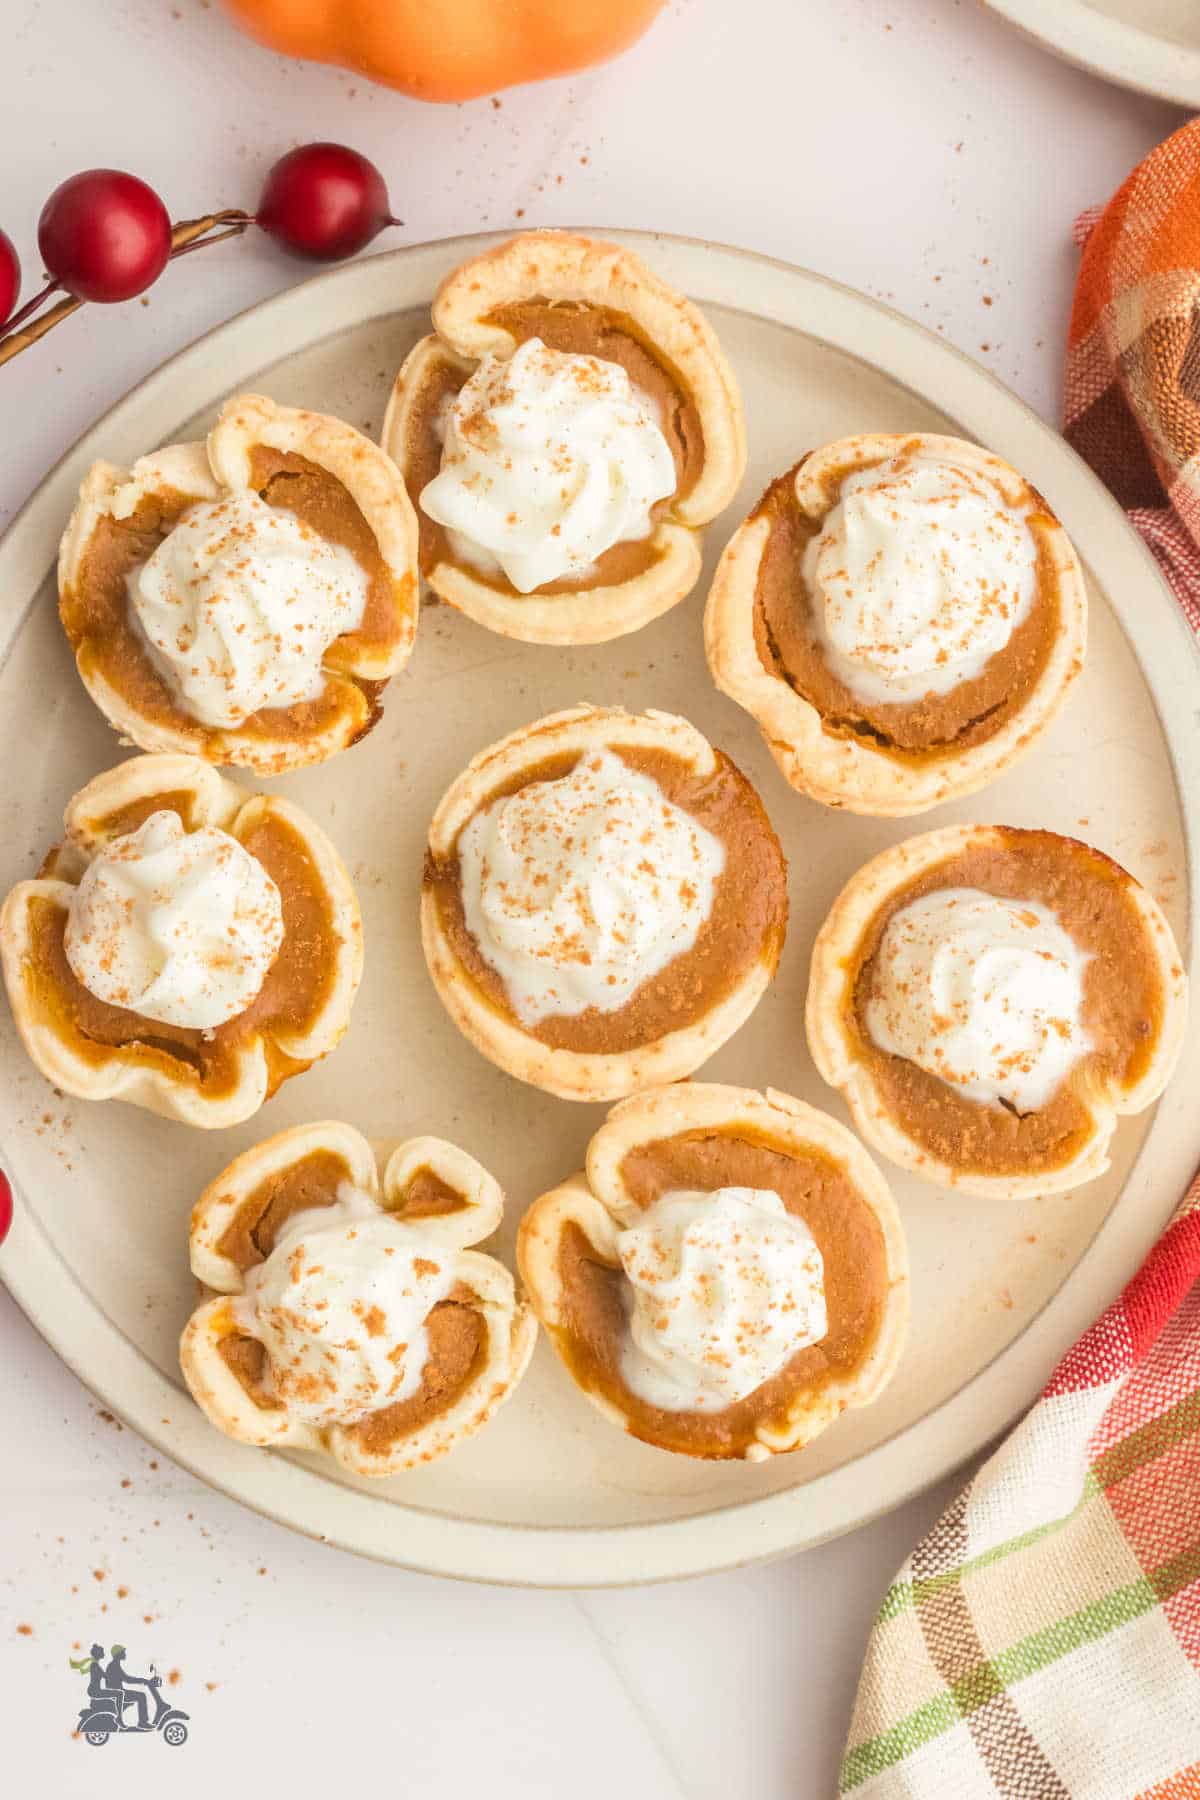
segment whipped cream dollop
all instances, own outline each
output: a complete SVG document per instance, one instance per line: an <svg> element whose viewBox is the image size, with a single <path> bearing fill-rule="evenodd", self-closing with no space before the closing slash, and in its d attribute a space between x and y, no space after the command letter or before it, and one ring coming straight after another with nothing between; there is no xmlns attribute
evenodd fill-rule
<svg viewBox="0 0 1200 1800"><path fill-rule="evenodd" d="M279 890L263 865L228 833L208 825L188 833L175 811L153 812L137 830L116 839L94 857L73 894L63 939L66 958L78 981L100 1000L165 1024L211 1030L242 1013L256 997L283 942L284 924Z"/></svg>
<svg viewBox="0 0 1200 1800"><path fill-rule="evenodd" d="M529 1027L548 1014L576 1015L592 1007L607 1012L619 1010L641 984L693 947L711 912L716 883L725 865L725 846L687 811L668 800L659 784L606 750L584 754L565 777L530 784L477 812L460 834L458 848L464 921L484 957L502 978L516 1017Z"/></svg>
<svg viewBox="0 0 1200 1800"><path fill-rule="evenodd" d="M455 1282L454 1255L412 1225L380 1210L371 1197L343 1182L335 1205L303 1211L287 1221L266 1261L247 1271L244 1293L234 1302L235 1318L266 1347L268 1386L294 1417L321 1427L343 1422L411 1397L419 1389L428 1356L427 1318L431 1310L448 1295Z"/></svg>
<svg viewBox="0 0 1200 1800"><path fill-rule="evenodd" d="M828 1330L822 1255L805 1221L789 1213L775 1191L726 1186L711 1192L679 1190L662 1194L635 1225L618 1234L617 1249L628 1284L629 1337L622 1353L621 1374L633 1393L662 1410L720 1410L742 1400L778 1372L800 1350L821 1340Z"/></svg>
<svg viewBox="0 0 1200 1800"><path fill-rule="evenodd" d="M648 399L635 389L622 365L593 356L552 350L535 337L522 344L508 360L486 355L448 409L440 471L421 493L420 504L427 515L448 529L457 552L489 572L501 570L515 590L525 594L559 578L579 576L612 545L649 535L653 505L674 492L677 480L673 456Z"/></svg>
<svg viewBox="0 0 1200 1800"><path fill-rule="evenodd" d="M863 1010L867 1030L877 1045L940 1078L967 1098L994 1106L1005 1102L1022 1114L1044 1108L1070 1070L1093 1046L1081 1019L1087 958L1049 908L1040 903L1005 899L971 888L946 888L928 894L899 909L888 922L877 951L875 983Z"/></svg>
<svg viewBox="0 0 1200 1800"><path fill-rule="evenodd" d="M977 677L1027 615L1036 596L1038 547L1025 513L1011 504L985 473L907 450L875 466L852 473L842 483L839 499L805 549L802 574L814 602L814 618L829 667L851 691L867 701L903 703L948 692L960 682Z"/></svg>
<svg viewBox="0 0 1200 1800"><path fill-rule="evenodd" d="M175 690L184 709L199 722L215 728L235 728L263 708L282 708L319 697L325 684L321 660L332 641L361 625L368 597L369 575L350 551L325 539L295 514L267 503L251 489L214 502L202 502L187 508L147 561L131 571L126 583L132 610L156 663Z"/></svg>

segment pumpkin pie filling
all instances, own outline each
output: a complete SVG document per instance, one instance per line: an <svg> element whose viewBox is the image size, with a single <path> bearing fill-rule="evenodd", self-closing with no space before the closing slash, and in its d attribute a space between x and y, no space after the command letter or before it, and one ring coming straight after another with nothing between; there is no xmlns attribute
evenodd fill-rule
<svg viewBox="0 0 1200 1800"><path fill-rule="evenodd" d="M392 1209L408 1219L439 1217L466 1210L469 1204L465 1195L445 1180L432 1168L424 1166L415 1171L405 1186L399 1207Z"/></svg>
<svg viewBox="0 0 1200 1800"><path fill-rule="evenodd" d="M510 303L489 314L486 321L509 331L518 346L536 337L555 351L594 356L622 367L635 388L652 400L659 426L673 455L677 477L675 492L652 508L651 519L661 519L692 488L703 466L705 449L699 411L683 380L627 314L581 303L535 299ZM444 527L429 517L419 505L420 494L441 468L444 413L468 379L472 369L447 350L429 364L411 410L404 466L409 493L420 522L420 568L426 574L440 562L459 563ZM650 538L618 542L602 553L585 573L548 582L536 588L539 594L567 593L623 583L654 565L662 553ZM472 578L507 593L508 589L502 578L471 566Z"/></svg>
<svg viewBox="0 0 1200 1800"><path fill-rule="evenodd" d="M195 804L196 796L191 790L181 789L146 795L103 814L100 818L88 821L91 828L109 840L132 833L157 811L168 810L177 814L188 832L194 830L199 822ZM43 876L54 877L61 854L61 846L49 852L40 872Z"/></svg>
<svg viewBox="0 0 1200 1800"><path fill-rule="evenodd" d="M254 1001L237 1016L208 1031L163 1023L99 999L78 980L67 959L64 942L68 908L45 896L34 897L30 909L31 944L24 986L37 1016L69 1040L74 1053L97 1064L105 1062L113 1049L194 1082L215 1098L237 1086L237 1051L251 1033L263 1032L270 1093L299 1066L273 1043L270 1027L290 1033L304 1031L329 997L340 939L325 886L300 835L283 819L268 813L238 837L242 847L266 869L280 892L284 922L283 942ZM122 828L135 829L138 811L180 810L169 795L158 795L124 810Z"/></svg>
<svg viewBox="0 0 1200 1800"><path fill-rule="evenodd" d="M608 1012L594 1005L577 1014L549 1013L523 1029L551 1048L589 1054L631 1050L695 1024L743 982L753 967L765 960L773 967L782 948L787 918L786 862L768 817L752 787L729 760L718 752L716 770L700 776L681 758L663 750L615 746L612 753L634 771L655 781L666 799L720 841L726 854L710 910L692 947L640 984L624 1004ZM461 865L457 854L444 859L427 856L425 881L454 954L488 1004L508 1019L517 1020L506 985L466 926ZM578 752L547 758L491 792L477 811L534 783L552 782L569 775L581 759Z"/></svg>
<svg viewBox="0 0 1200 1800"><path fill-rule="evenodd" d="M406 1398L375 1410L344 1427L369 1455L382 1454L396 1441L448 1408L480 1372L487 1349L487 1334L473 1294L462 1282L426 1316L428 1350L418 1389ZM216 1246L243 1272L267 1260L287 1222L296 1215L337 1203L340 1185L351 1177L345 1157L320 1148L263 1181L244 1200ZM220 1338L219 1349L223 1361L258 1408L275 1411L281 1405L270 1389L266 1349L260 1340L238 1328L230 1306L228 1329ZM393 1213L404 1217L431 1216L430 1191L420 1180L423 1175L444 1190L443 1200L464 1198L429 1170L418 1170Z"/></svg>
<svg viewBox="0 0 1200 1800"><path fill-rule="evenodd" d="M266 1178L246 1196L216 1245L219 1252L244 1272L267 1257L286 1222L296 1214L333 1203L343 1182L353 1180L350 1166L341 1154L322 1147ZM395 1216L410 1219L440 1216L465 1208L465 1196L426 1165L414 1172L396 1203L387 1209Z"/></svg>
<svg viewBox="0 0 1200 1800"><path fill-rule="evenodd" d="M191 732L198 746L229 735L204 724L188 712L153 659L135 621L127 589L129 574L147 561L196 498L171 489L142 497L128 518L118 519L107 513L98 520L85 547L75 581L60 599L61 620L84 675L97 674L146 720ZM408 613L409 600L386 567L374 535L349 491L334 475L300 455L257 444L250 455L252 490L271 506L290 513L331 544L349 551L368 577L367 598L360 626L331 644L324 661L334 669L352 663L357 652L392 644L398 632L397 617ZM317 698L253 713L236 727L239 735L269 740L316 735L328 730L347 710L346 691L327 687ZM355 678L367 712L359 734L376 721L383 681Z"/></svg>
<svg viewBox="0 0 1200 1800"><path fill-rule="evenodd" d="M465 1286L459 1288L459 1297L439 1302L426 1318L428 1353L418 1390L408 1398L374 1410L342 1428L370 1455L383 1454L392 1444L448 1409L478 1375L486 1352L485 1324ZM272 1411L280 1409L281 1403L269 1389L266 1348L259 1340L232 1327L220 1342L220 1356L258 1409Z"/></svg>
<svg viewBox="0 0 1200 1800"><path fill-rule="evenodd" d="M1107 1084L1132 1085L1147 1069L1162 1030L1164 995L1159 961L1134 898L1134 880L1114 862L1085 844L1047 832L1002 830L999 843L992 828L987 838L925 871L886 899L863 932L854 956L845 1022L861 1060L869 1069L883 1107L912 1139L938 1160L964 1172L1024 1175L1053 1170L1071 1162L1093 1132L1088 1093ZM881 1049L866 1027L865 1009L879 990L879 948L889 922L904 906L943 889L964 889L1048 908L1085 958L1081 1020L1091 1046L1063 1079L1045 1105L1023 1113L1005 1099L994 1106L969 1098L915 1063Z"/></svg>
<svg viewBox="0 0 1200 1800"><path fill-rule="evenodd" d="M751 519L766 519L770 527L757 576L754 610L755 644L764 670L787 683L820 714L823 730L830 736L868 740L872 749L901 761L927 761L958 754L993 737L1019 712L1040 679L1057 640L1062 614L1059 573L1049 537L1058 525L1048 510L1032 510L1024 518L1037 547L1036 582L1032 604L1002 647L991 656L977 675L962 679L947 691L904 702L872 700L852 691L834 671L826 656L814 608L819 604L804 577L805 551L825 525L800 508L794 482L803 462L770 486ZM837 503L840 486L847 475L876 465L858 463L830 469L826 491L830 511Z"/></svg>
<svg viewBox="0 0 1200 1800"><path fill-rule="evenodd" d="M558 1252L564 1311L558 1346L579 1385L610 1400L628 1420L633 1434L665 1448L700 1456L728 1457L743 1454L763 1426L783 1425L797 1395L852 1377L870 1353L878 1334L889 1284L886 1248L878 1218L839 1163L814 1146L799 1156L764 1134L715 1130L686 1132L645 1143L626 1153L619 1171L624 1188L642 1211L664 1194L679 1190L758 1189L777 1193L786 1211L805 1222L823 1259L827 1330L821 1340L795 1353L782 1369L747 1397L717 1412L669 1411L651 1405L631 1391L620 1370L628 1332L623 1269L602 1260L584 1232L572 1222L563 1232Z"/></svg>
<svg viewBox="0 0 1200 1800"><path fill-rule="evenodd" d="M345 1156L322 1147L266 1178L245 1197L215 1247L243 1272L266 1259L286 1223L297 1214L334 1203L341 1183L351 1180L351 1170Z"/></svg>

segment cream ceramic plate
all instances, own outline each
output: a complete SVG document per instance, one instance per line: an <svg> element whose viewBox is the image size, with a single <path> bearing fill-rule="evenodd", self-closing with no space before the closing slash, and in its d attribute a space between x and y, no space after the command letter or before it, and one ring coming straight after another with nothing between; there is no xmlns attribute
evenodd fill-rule
<svg viewBox="0 0 1200 1800"><path fill-rule="evenodd" d="M279 781L338 842L357 882L364 912L367 972L348 1037L329 1062L290 1084L253 1123L222 1134L195 1133L129 1108L60 1101L25 1061L6 1013L0 1026L0 1152L18 1190L16 1224L0 1255L0 1272L39 1329L84 1380L147 1438L215 1486L297 1529L373 1556L441 1573L538 1585L628 1582L710 1570L812 1544L890 1508L977 1450L1030 1402L1061 1352L1120 1286L1158 1233L1193 1169L1197 1041L1156 1113L1121 1127L1112 1175L1073 1197L994 1207L893 1176L913 1252L913 1328L897 1379L877 1405L842 1419L810 1450L764 1467L695 1465L624 1438L580 1398L544 1342L517 1397L482 1435L442 1463L373 1486L333 1472L327 1462L241 1448L211 1429L181 1389L174 1345L194 1298L185 1254L188 1210L201 1189L234 1155L268 1132L318 1117L342 1118L381 1138L429 1131L460 1143L497 1174L511 1199L498 1251L508 1258L522 1205L576 1168L602 1109L557 1101L506 1078L469 1047L444 1014L423 967L416 926L423 843L434 804L471 753L523 722L582 699L684 712L756 781L791 859L792 925L778 980L751 1020L703 1071L706 1079L780 1088L845 1117L806 1055L802 1017L808 950L829 903L854 868L912 827L823 811L785 786L749 717L714 691L701 655L702 583L687 602L637 635L583 651L533 647L492 636L442 605L424 609L414 658L389 689L383 723L355 750ZM796 269L697 242L637 237L642 255L706 307L745 387L752 455L744 488L710 535L707 565L767 481L807 447L852 432L917 428L977 437L1022 469L1053 501L1089 563L1095 597L1090 665L1064 715L1032 757L977 799L943 808L928 823L983 818L1081 833L1123 861L1160 896L1186 944L1194 882L1186 847L1200 808L1194 719L1200 676L1194 648L1152 563L1105 492L1055 435L979 368L873 302ZM0 713L11 760L3 811L3 887L31 872L73 791L114 759L113 737L82 689L57 620L49 571L80 473L99 454L119 460L206 427L222 397L243 387L333 411L377 431L393 371L422 331L437 280L485 239L400 250L326 275L253 310L177 357L119 405L45 481L0 548L3 623ZM1190 800L1170 745L1191 757Z"/></svg>
<svg viewBox="0 0 1200 1800"><path fill-rule="evenodd" d="M1114 82L1193 108L1200 108L1200 0L984 0L987 5L1050 50L1073 63Z"/></svg>

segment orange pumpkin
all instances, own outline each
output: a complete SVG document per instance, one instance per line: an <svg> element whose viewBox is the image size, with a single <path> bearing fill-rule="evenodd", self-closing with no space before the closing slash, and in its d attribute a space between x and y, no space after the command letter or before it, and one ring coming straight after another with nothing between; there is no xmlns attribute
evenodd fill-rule
<svg viewBox="0 0 1200 1800"><path fill-rule="evenodd" d="M644 31L665 0L224 0L234 19L262 43L289 55L347 67L375 81L430 101L461 101L514 85L569 73L618 54Z"/></svg>

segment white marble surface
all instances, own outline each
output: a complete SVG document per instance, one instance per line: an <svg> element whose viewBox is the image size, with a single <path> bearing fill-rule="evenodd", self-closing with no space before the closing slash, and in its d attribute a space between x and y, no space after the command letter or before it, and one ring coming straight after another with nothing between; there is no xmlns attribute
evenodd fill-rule
<svg viewBox="0 0 1200 1800"><path fill-rule="evenodd" d="M951 1481L852 1537L774 1566L641 1591L570 1595L457 1586L370 1565L291 1536L205 1490L103 1414L0 1294L3 1556L0 1560L0 1700L7 1790L39 1796L209 1794L215 1781L309 1796L359 1775L409 1795L480 1790L500 1800L531 1794L773 1800L830 1794L868 1622L893 1568L954 1490ZM0 219L33 270L35 217L52 186L83 165L131 167L159 186L176 218L253 200L260 171L288 145L321 135L355 143L384 166L409 240L535 221L656 227L739 243L810 266L882 297L987 363L1048 417L1057 413L1061 345L1075 264L1068 227L1075 210L1106 195L1179 115L1057 64L967 0L673 0L646 41L621 63L597 74L459 108L427 109L337 72L290 65L237 39L207 0L0 0ZM135 381L204 329L296 279L297 269L250 239L176 266L143 305L88 311L0 373L0 525L76 435ZM182 1751L121 1740L97 1754L70 1737L82 1684L66 1660L94 1637L129 1645L129 1667L179 1672L169 1696L192 1715L192 1739Z"/></svg>

